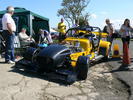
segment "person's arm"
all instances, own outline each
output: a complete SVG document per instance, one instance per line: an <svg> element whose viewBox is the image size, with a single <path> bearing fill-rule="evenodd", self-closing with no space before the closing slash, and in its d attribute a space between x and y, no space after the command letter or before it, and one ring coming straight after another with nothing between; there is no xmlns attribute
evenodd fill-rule
<svg viewBox="0 0 133 100"><path fill-rule="evenodd" d="M5 22L7 26L8 31L12 34L13 33L12 26L12 20L10 16L8 15L6 15L5 18Z"/></svg>
<svg viewBox="0 0 133 100"><path fill-rule="evenodd" d="M53 43L53 41L51 37L51 36L50 32L46 37L49 43Z"/></svg>
<svg viewBox="0 0 133 100"><path fill-rule="evenodd" d="M66 25L64 25L64 29L66 30Z"/></svg>
<svg viewBox="0 0 133 100"><path fill-rule="evenodd" d="M35 42L34 38L30 35L29 38L29 40Z"/></svg>
<svg viewBox="0 0 133 100"><path fill-rule="evenodd" d="M122 32L125 32L125 30L123 26L121 26L120 30L120 34Z"/></svg>
<svg viewBox="0 0 133 100"><path fill-rule="evenodd" d="M60 23L58 25L58 29L64 28L65 30L66 26Z"/></svg>
<svg viewBox="0 0 133 100"><path fill-rule="evenodd" d="M112 36L113 32L113 29L114 31L112 24L110 27L110 31L109 35Z"/></svg>
<svg viewBox="0 0 133 100"><path fill-rule="evenodd" d="M58 25L58 29L60 29L60 22Z"/></svg>
<svg viewBox="0 0 133 100"><path fill-rule="evenodd" d="M7 27L9 32L12 34L13 33L12 29L12 25L9 23L7 23Z"/></svg>
<svg viewBox="0 0 133 100"><path fill-rule="evenodd" d="M133 27L130 26L130 31L133 31Z"/></svg>
<svg viewBox="0 0 133 100"><path fill-rule="evenodd" d="M121 32L125 32L125 30L121 28L120 31Z"/></svg>

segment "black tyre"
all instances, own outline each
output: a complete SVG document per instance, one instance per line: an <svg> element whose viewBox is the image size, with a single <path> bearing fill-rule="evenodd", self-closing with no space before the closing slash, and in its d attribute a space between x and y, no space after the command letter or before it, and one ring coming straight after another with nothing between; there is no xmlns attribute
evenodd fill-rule
<svg viewBox="0 0 133 100"><path fill-rule="evenodd" d="M29 47L28 49L27 47L23 55L24 59L31 61L32 61L32 59L33 55L36 50L36 48Z"/></svg>
<svg viewBox="0 0 133 100"><path fill-rule="evenodd" d="M85 56L79 56L79 58L78 58L76 67L77 77L79 80L85 80L87 77L88 70L89 66L89 58Z"/></svg>
<svg viewBox="0 0 133 100"><path fill-rule="evenodd" d="M103 59L104 61L108 61L109 57L110 59L111 47L109 47L108 52L108 54L106 55L104 55ZM106 52L106 51L105 50L105 52Z"/></svg>
<svg viewBox="0 0 133 100"><path fill-rule="evenodd" d="M6 52L5 51L5 45L4 41L0 38L0 53Z"/></svg>

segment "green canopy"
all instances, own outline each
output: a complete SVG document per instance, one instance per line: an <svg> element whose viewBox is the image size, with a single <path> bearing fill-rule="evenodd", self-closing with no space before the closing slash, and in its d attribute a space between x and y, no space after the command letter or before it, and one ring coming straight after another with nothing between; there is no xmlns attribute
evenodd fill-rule
<svg viewBox="0 0 133 100"><path fill-rule="evenodd" d="M15 12L13 16L14 19L17 26L17 32L21 32L19 31L23 28L26 28L27 29L27 33L30 35L34 34L32 33L37 33L39 29L44 29L48 31L49 31L49 19L40 15L37 14L25 9L26 8L23 8L15 7ZM6 10L2 11L0 11L0 19L2 18L3 14L7 13L6 12ZM1 29L1 24L0 27Z"/></svg>

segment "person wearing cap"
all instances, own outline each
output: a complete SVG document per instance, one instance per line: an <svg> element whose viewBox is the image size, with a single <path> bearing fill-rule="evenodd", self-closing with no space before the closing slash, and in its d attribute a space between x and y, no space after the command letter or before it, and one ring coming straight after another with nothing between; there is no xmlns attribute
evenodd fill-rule
<svg viewBox="0 0 133 100"><path fill-rule="evenodd" d="M59 42L60 42L65 39L66 27L65 23L64 22L63 18L61 18L61 22L58 23L58 27L59 35Z"/></svg>
<svg viewBox="0 0 133 100"><path fill-rule="evenodd" d="M5 39L6 50L5 51L5 62L7 63L11 63L11 64L15 63L14 48L14 40L16 28L16 25L12 17L12 16L14 13L14 7L10 6L8 6L6 10L8 11L3 15L2 20L2 26L3 32L3 36Z"/></svg>

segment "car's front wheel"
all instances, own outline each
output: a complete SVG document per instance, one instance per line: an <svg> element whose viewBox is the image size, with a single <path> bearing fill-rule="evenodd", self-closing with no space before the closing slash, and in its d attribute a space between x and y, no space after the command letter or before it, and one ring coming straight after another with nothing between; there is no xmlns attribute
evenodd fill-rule
<svg viewBox="0 0 133 100"><path fill-rule="evenodd" d="M77 78L81 80L85 80L87 77L89 66L89 58L85 56L79 56L78 60L77 61L76 70L77 74Z"/></svg>

